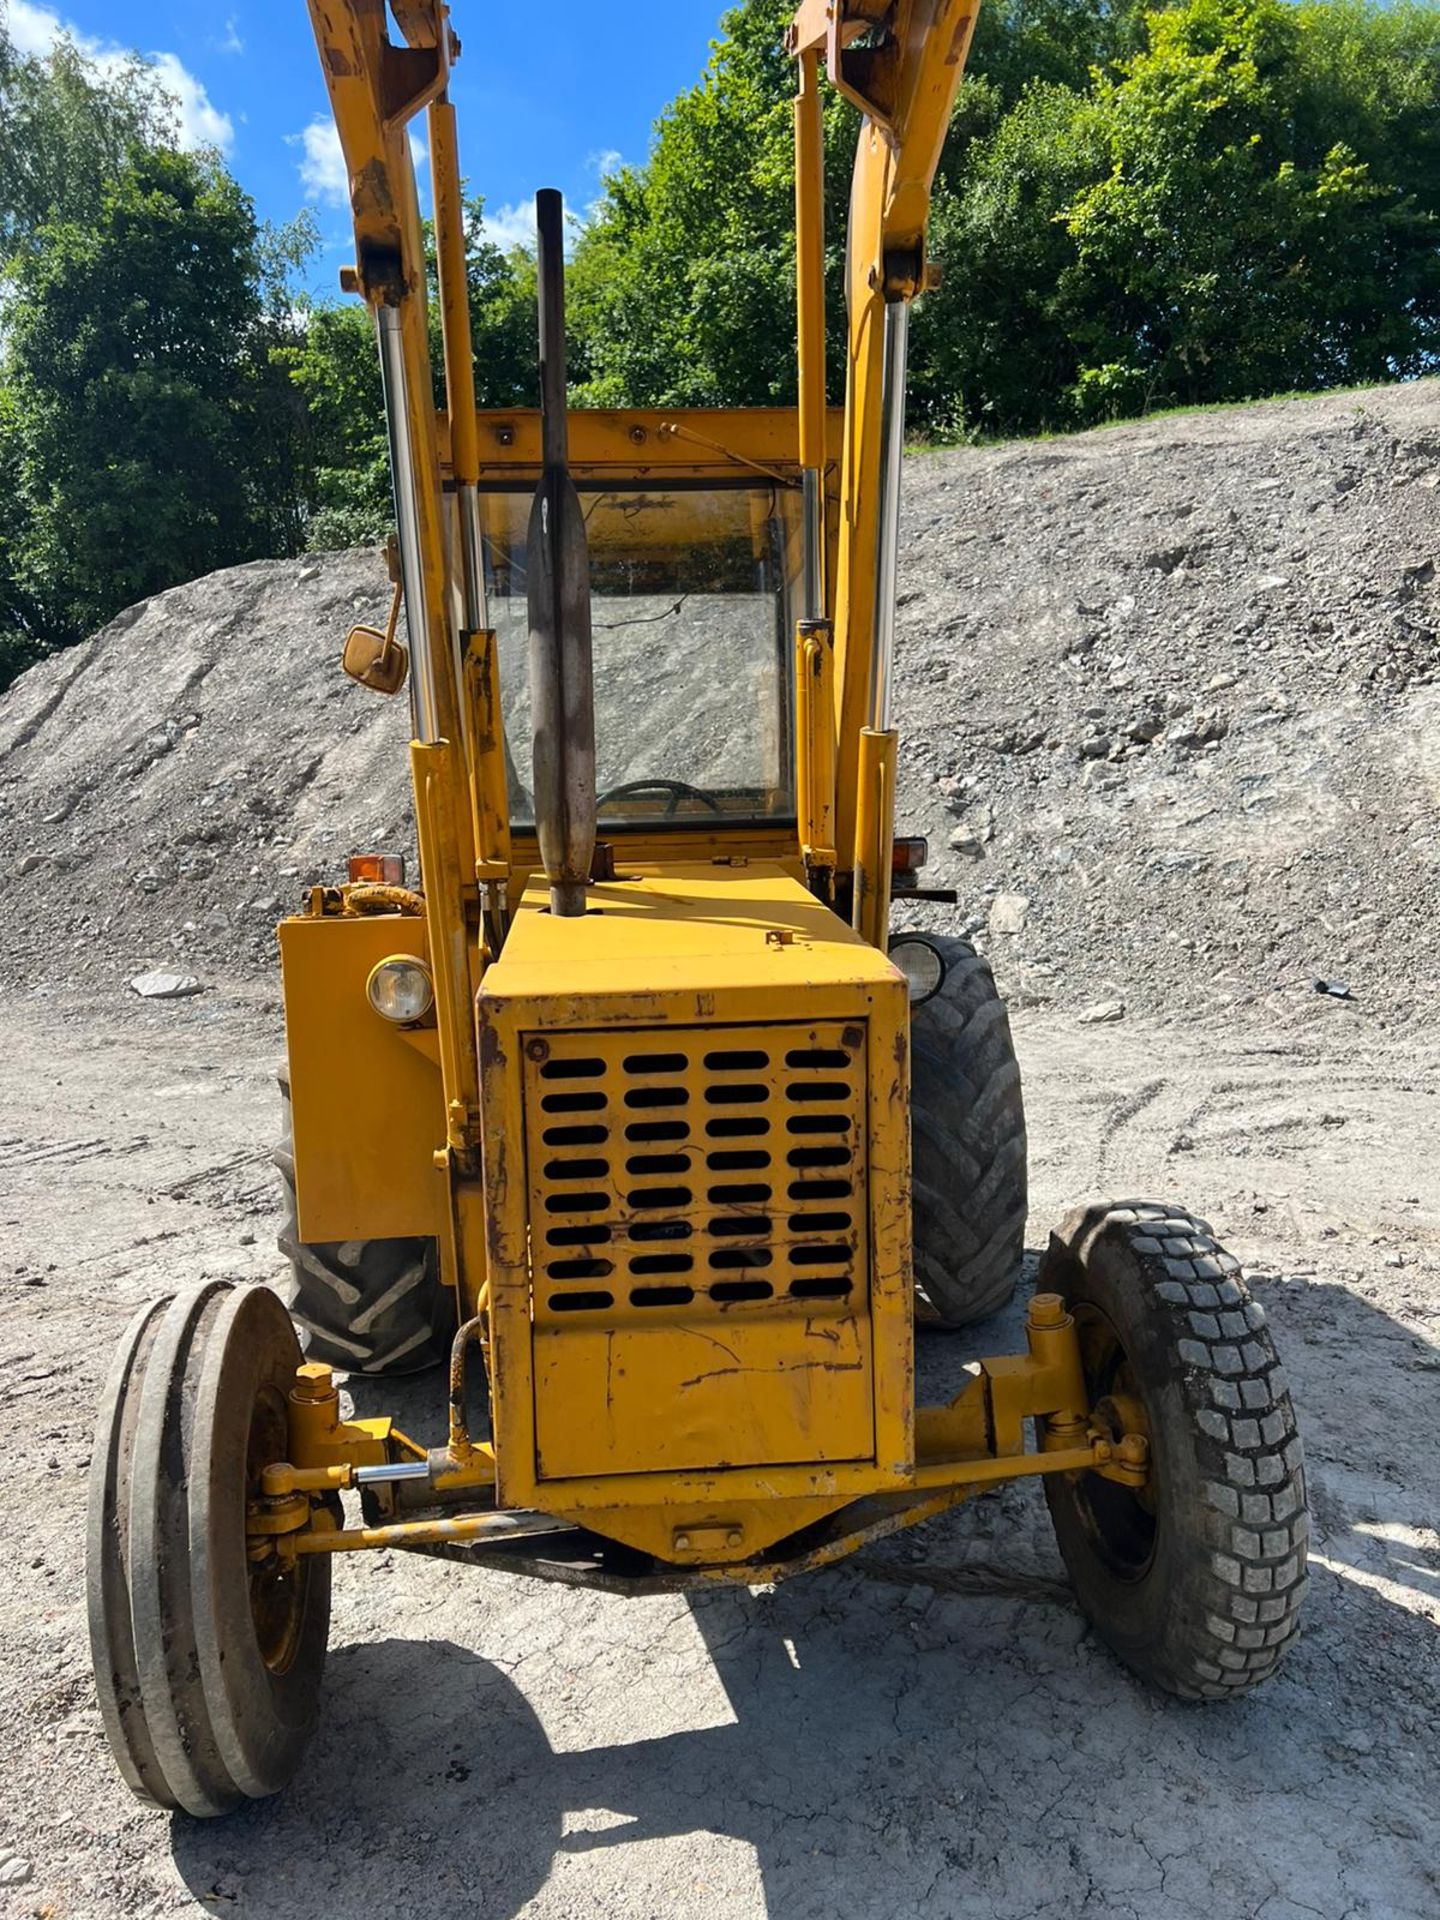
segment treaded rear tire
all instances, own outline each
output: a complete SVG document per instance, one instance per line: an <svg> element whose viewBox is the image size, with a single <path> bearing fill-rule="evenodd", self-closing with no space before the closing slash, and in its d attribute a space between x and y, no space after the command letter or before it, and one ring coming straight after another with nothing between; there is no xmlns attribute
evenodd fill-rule
<svg viewBox="0 0 1440 1920"><path fill-rule="evenodd" d="M1150 1482L1144 1497L1149 1532L1142 1538L1122 1501L1136 1497L1093 1474L1047 1475L1045 1489L1058 1543L1083 1609L1109 1647L1139 1675L1171 1693L1192 1700L1232 1698L1270 1676L1298 1629L1309 1527L1302 1451L1289 1394L1261 1306L1247 1295L1236 1260L1219 1246L1206 1223L1173 1206L1132 1201L1099 1204L1073 1213L1052 1239L1041 1263L1037 1289L1058 1293L1075 1315L1092 1403L1117 1387L1097 1355L1122 1351L1127 1387L1143 1404L1150 1440Z"/></svg>
<svg viewBox="0 0 1440 1920"><path fill-rule="evenodd" d="M291 1275L277 1289L301 1331L307 1358L344 1370L369 1374L409 1373L437 1364L447 1357L456 1327L454 1297L442 1282L437 1241L426 1237L380 1239L334 1243L306 1243L299 1240L289 1076L279 1075L283 1120L282 1137L272 1156L281 1180L285 1216L277 1244L291 1264Z"/></svg>
<svg viewBox="0 0 1440 1920"><path fill-rule="evenodd" d="M1027 1141L1020 1076L1006 1011L989 964L962 938L926 935L945 961L946 975L936 994L912 1010L912 1187L916 1317L923 1324L958 1328L991 1316L1008 1302L1022 1266L1027 1208Z"/></svg>

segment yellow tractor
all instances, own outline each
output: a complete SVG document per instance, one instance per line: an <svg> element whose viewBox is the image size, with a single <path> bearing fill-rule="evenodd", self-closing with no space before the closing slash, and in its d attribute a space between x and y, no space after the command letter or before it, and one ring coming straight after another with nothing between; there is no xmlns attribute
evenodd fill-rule
<svg viewBox="0 0 1440 1920"><path fill-rule="evenodd" d="M1021 1268L1026 1136L1010 1032L987 965L958 938L889 934L892 893L922 898L923 844L895 835L892 670L908 310L936 277L925 255L930 189L974 24L976 0L805 0L794 16L799 398L795 410L567 412L560 197L537 199L542 410L476 414L450 70L459 51L443 0L309 0L351 186L357 255L343 281L369 304L378 334L394 483L396 611L387 629L351 633L344 666L382 694L409 687L419 886L393 855L363 855L280 926L288 1047L289 1294L216 1282L156 1303L132 1325L112 1368L95 1445L89 1530L89 1605L97 1689L115 1761L140 1798L203 1817L283 1786L318 1717L335 1556L394 1548L625 1594L768 1582L821 1566L1012 1477L1042 1475L1061 1551L1096 1631L1142 1676L1184 1698L1228 1698L1269 1675L1297 1628L1308 1520L1296 1423L1263 1313L1205 1224L1170 1204L1101 1203L1076 1211L1047 1242L1019 1351L970 1363L955 1399L916 1407L914 1323L965 1324L1003 1305ZM846 404L826 410L822 284L822 79L861 111L849 220ZM344 1418L335 1372L399 1370L448 1362L444 1439L425 1446L384 1418ZM425 112L435 195L436 285L431 294L408 128ZM442 316L445 407L437 416L426 313L433 297Z"/></svg>

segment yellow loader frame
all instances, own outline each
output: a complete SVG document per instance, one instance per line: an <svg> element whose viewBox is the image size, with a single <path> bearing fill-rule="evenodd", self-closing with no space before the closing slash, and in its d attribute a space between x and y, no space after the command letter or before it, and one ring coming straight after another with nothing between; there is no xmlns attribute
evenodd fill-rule
<svg viewBox="0 0 1440 1920"><path fill-rule="evenodd" d="M383 1421L344 1423L327 1368L301 1369L287 1461L269 1469L256 1524L288 1556L403 1545L629 1587L757 1579L836 1558L865 1538L916 1522L1000 1477L1086 1469L1141 1484L1147 1440L1091 1421L1072 1319L1052 1295L1032 1302L1025 1353L980 1362L956 1401L914 1408L906 990L887 959L896 738L889 716L898 488L908 303L935 279L924 255L930 188L974 24L976 0L807 0L794 17L799 405L797 410L578 412L567 422L576 484L702 483L757 471L803 494L803 618L795 640L797 823L645 833L626 845L624 880L597 880L586 921L548 916L536 842L508 821L494 634L486 625L476 534L478 493L535 484L542 472L540 417L524 410L476 414L450 68L459 48L440 0L394 0L395 44L380 0L311 0L311 13L351 184L357 255L343 282L372 306L386 375L416 735L411 751L424 893L415 913L377 913L366 889L316 889L308 911L281 926L301 1239L315 1241L433 1233L459 1306L446 1446L422 1454ZM800 1032L812 1043L856 1039L850 1098L864 1153L864 1213L847 1244L865 1271L861 1296L750 1315L716 1309L684 1326L616 1299L601 1322L547 1308L541 1285L543 1065L595 1058L614 1083L644 1037L677 1049L674 1086L703 1100L708 1041L762 1061L767 1110L794 1091L765 1037ZM864 114L850 215L847 407L824 405L821 70ZM447 408L432 411L421 220L407 127L423 111L428 118ZM420 955L434 976L434 1020L396 1028L375 1018L362 986L381 959ZM492 1431L472 1438L464 1389L476 1348L489 1366ZM320 1496L367 1483L372 1524L338 1531ZM575 1544L592 1540L649 1556L625 1576ZM617 1161L602 1173L611 1202L626 1177ZM698 1368L696 1344L709 1341L722 1364Z"/></svg>

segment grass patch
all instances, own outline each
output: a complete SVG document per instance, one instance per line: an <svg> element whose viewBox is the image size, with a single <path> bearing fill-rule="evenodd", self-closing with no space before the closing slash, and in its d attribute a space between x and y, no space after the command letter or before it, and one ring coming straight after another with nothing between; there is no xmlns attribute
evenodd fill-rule
<svg viewBox="0 0 1440 1920"><path fill-rule="evenodd" d="M994 435L978 432L951 437L923 436L906 439L906 454L934 453L962 448L987 449L1021 444L1065 440L1161 420L1201 414L1228 413L1270 404L1382 392L1418 383L1412 380L1389 383L1377 387L1374 382L1313 390L1292 390L1230 401L1179 403L1089 424L1048 428L1018 435Z"/></svg>

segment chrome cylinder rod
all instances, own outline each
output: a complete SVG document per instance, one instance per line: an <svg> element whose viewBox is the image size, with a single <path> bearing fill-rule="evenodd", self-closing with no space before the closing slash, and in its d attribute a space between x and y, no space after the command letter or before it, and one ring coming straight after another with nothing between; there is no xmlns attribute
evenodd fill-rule
<svg viewBox="0 0 1440 1920"><path fill-rule="evenodd" d="M897 590L901 476L904 440L909 304L901 299L886 305L882 386L882 437L878 519L878 540L869 713L870 728L887 732L891 729L894 640Z"/></svg>
<svg viewBox="0 0 1440 1920"><path fill-rule="evenodd" d="M825 544L823 476L817 468L805 468L802 475L802 619L815 622L825 617Z"/></svg>
<svg viewBox="0 0 1440 1920"><path fill-rule="evenodd" d="M456 497L460 555L460 579L464 630L468 633L483 631L489 626L477 489L473 483L460 483L456 489Z"/></svg>
<svg viewBox="0 0 1440 1920"><path fill-rule="evenodd" d="M418 475L408 411L402 323L398 308L383 304L376 309L377 334L390 453L390 461L401 578L409 641L412 724L415 738L423 744L434 744L440 736L434 666L430 651L429 609L419 528Z"/></svg>
<svg viewBox="0 0 1440 1920"><path fill-rule="evenodd" d="M422 1480L428 1480L431 1476L431 1467L428 1460L390 1463L356 1468L353 1477L355 1485L360 1486Z"/></svg>

